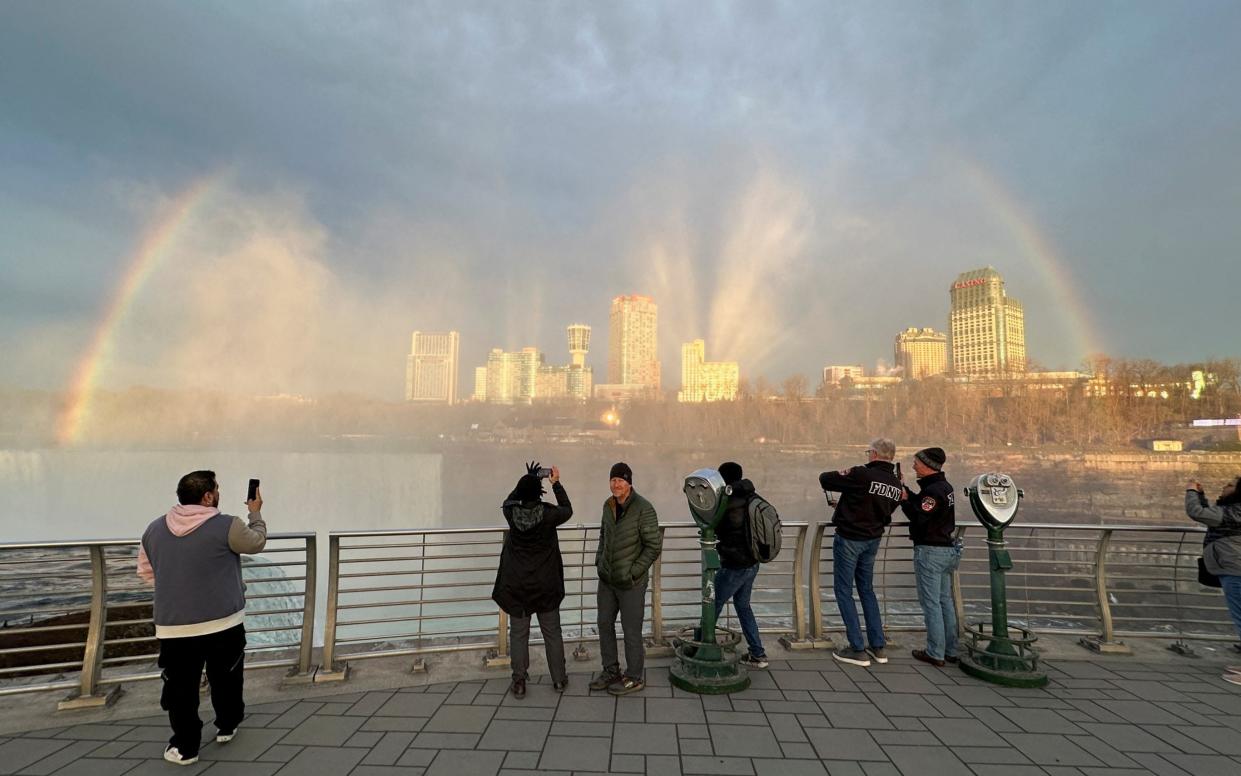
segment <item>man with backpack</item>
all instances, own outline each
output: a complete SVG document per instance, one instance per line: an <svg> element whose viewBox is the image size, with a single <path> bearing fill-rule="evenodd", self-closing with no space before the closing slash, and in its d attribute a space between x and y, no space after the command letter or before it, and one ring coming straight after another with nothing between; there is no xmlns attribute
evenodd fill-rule
<svg viewBox="0 0 1241 776"><path fill-rule="evenodd" d="M726 510L715 528L721 567L715 575L715 603L717 619L729 600L733 602L749 651L740 661L748 668L767 668L769 664L761 641L757 622L750 603L751 595L761 562L770 561L779 550L779 520L773 508L757 494L751 481L743 478L743 469L738 463L730 461L719 465L718 472L731 489Z"/></svg>

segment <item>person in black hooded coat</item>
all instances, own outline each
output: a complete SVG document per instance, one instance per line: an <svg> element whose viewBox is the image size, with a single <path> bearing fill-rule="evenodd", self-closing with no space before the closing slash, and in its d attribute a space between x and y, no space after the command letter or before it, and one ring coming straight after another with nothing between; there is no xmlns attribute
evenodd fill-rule
<svg viewBox="0 0 1241 776"><path fill-rule="evenodd" d="M559 480L559 468L552 467L549 479L557 504L553 505L540 501L544 491L540 478L535 474L540 464L532 463L502 505L502 511L509 528L504 541L492 599L509 615L511 664L513 681L511 690L517 699L525 696L529 662L529 636L531 615L537 615L544 642L554 689L563 693L568 681L560 623L559 606L565 596L563 566L556 529L572 517L572 507L566 492Z"/></svg>

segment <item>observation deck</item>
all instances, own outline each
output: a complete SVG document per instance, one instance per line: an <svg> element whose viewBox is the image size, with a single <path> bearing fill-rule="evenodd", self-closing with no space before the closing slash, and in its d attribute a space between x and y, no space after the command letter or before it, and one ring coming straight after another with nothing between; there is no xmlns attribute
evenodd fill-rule
<svg viewBox="0 0 1241 776"><path fill-rule="evenodd" d="M180 771L160 759L169 733L141 612L143 590L132 584L132 541L0 545L1 636L50 634L38 649L1 640L0 774L334 774L349 775L548 773L1047 776L1233 776L1241 772L1241 689L1219 678L1226 664L1241 663L1219 593L1198 587L1193 571L1202 535L1196 528L1016 525L1008 535L1017 569L1009 575L1010 617L1035 628L1050 684L1042 689L1004 689L971 678L952 665L942 669L914 661L908 651L922 645L908 542L898 524L885 541L875 574L889 636L890 663L866 669L834 662L827 647L839 629L831 596L830 526L790 522L781 559L763 566L754 596L771 668L752 672L752 689L730 696L697 696L668 683L665 640L691 619L695 606L693 530L682 524L665 525L665 552L653 576L647 619L650 658L645 691L619 699L586 688L598 662L593 626L593 527L562 528L568 596L562 608L566 641L580 643L584 660L570 660L571 684L562 696L552 691L539 646L532 646L531 688L524 701L508 696L506 622L488 599L501 530L334 532L321 544L314 534L281 534L246 567L251 607L247 718L234 742L204 744L201 761ZM970 623L986 618L985 551L972 526L958 580L958 610ZM63 564L54 590L22 588L50 563Z"/></svg>

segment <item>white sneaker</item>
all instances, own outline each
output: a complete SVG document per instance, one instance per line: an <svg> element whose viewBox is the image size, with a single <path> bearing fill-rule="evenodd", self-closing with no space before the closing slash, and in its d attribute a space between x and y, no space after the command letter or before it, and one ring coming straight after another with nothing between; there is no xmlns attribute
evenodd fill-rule
<svg viewBox="0 0 1241 776"><path fill-rule="evenodd" d="M231 731L218 731L215 740L217 743L222 744L230 742L236 736L238 728L234 727Z"/></svg>
<svg viewBox="0 0 1241 776"><path fill-rule="evenodd" d="M1236 685L1241 685L1241 673L1225 672L1221 678L1227 682Z"/></svg>
<svg viewBox="0 0 1241 776"><path fill-rule="evenodd" d="M183 757L177 748L169 745L164 752L163 759L171 763L183 766L191 765L198 762L199 758L197 755L187 758Z"/></svg>

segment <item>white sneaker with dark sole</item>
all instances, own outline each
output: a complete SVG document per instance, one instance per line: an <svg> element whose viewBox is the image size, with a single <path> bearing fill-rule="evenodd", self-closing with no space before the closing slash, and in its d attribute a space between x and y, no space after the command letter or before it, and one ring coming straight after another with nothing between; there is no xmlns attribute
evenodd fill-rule
<svg viewBox="0 0 1241 776"><path fill-rule="evenodd" d="M176 765L187 766L195 763L200 759L197 755L187 758L182 756L177 747L169 746L164 751L163 759Z"/></svg>

